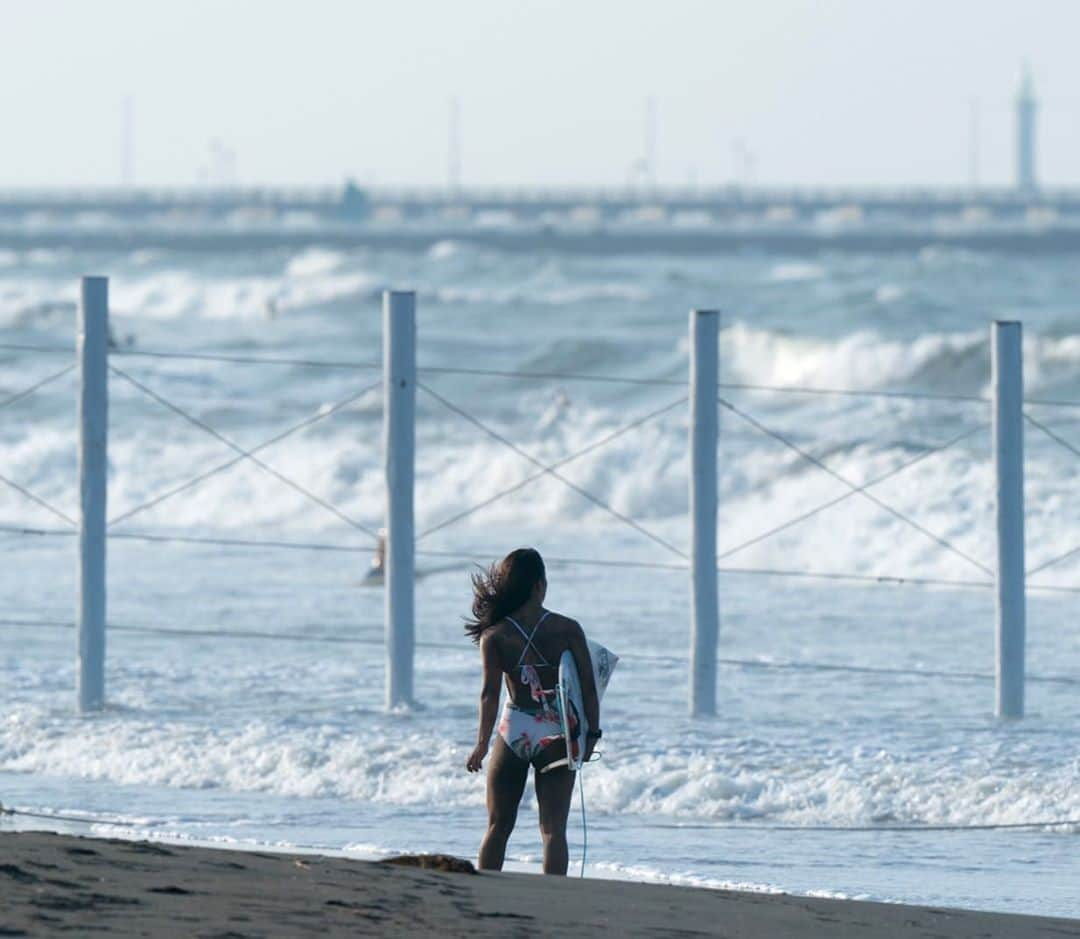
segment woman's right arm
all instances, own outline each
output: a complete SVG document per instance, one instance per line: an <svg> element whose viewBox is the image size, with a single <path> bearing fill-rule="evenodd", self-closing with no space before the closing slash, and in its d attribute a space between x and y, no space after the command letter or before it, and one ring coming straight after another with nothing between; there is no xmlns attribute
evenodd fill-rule
<svg viewBox="0 0 1080 939"><path fill-rule="evenodd" d="M502 672L498 659L494 638L490 632L486 632L481 638L480 647L483 663L483 681L480 698L478 739L476 746L467 760L466 767L469 772L476 772L481 769L483 760L487 753L497 716L501 692L501 682Z"/></svg>

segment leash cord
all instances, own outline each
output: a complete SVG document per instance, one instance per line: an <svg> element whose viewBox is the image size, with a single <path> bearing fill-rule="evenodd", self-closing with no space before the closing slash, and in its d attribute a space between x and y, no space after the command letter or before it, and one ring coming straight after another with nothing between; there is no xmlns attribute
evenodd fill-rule
<svg viewBox="0 0 1080 939"><path fill-rule="evenodd" d="M583 830L583 849L581 863L581 878L585 877L585 867L588 843L587 825L583 783L583 765L578 772L579 791L581 807Z"/></svg>

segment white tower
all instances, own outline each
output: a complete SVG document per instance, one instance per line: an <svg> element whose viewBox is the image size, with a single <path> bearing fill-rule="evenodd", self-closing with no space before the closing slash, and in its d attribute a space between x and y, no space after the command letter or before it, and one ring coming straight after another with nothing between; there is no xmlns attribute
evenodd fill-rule
<svg viewBox="0 0 1080 939"><path fill-rule="evenodd" d="M1037 104L1034 94L1030 69L1025 66L1019 94L1017 99L1016 124L1017 161L1016 166L1016 185L1021 191L1032 192L1037 188L1036 175L1036 116Z"/></svg>

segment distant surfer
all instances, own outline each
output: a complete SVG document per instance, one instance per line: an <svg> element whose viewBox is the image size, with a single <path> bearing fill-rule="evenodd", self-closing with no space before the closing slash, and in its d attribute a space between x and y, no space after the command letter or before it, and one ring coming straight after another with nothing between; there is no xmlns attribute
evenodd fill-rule
<svg viewBox="0 0 1080 939"><path fill-rule="evenodd" d="M383 585L385 578L386 540L387 533L385 529L379 529L377 536L377 543L376 550L369 567L363 579L363 584L371 586Z"/></svg>
<svg viewBox="0 0 1080 939"><path fill-rule="evenodd" d="M497 716L504 677L509 697L498 725L487 773L488 825L479 852L480 869L501 870L531 764L539 810L539 823L543 844L543 872L565 875L568 864L566 828L576 774L566 768L566 743L554 700L558 661L564 652L570 650L580 675L585 719L590 730L584 745L586 760L600 737L597 691L585 636L578 622L543 608L547 587L545 565L538 551L521 547L487 570L473 575L472 620L466 623L466 631L479 646L483 663L483 682L480 700L478 741L466 763L468 772L479 772L488 751Z"/></svg>

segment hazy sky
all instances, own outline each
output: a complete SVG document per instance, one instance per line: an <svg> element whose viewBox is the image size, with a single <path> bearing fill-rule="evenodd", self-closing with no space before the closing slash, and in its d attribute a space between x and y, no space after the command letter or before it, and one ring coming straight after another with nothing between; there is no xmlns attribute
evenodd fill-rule
<svg viewBox="0 0 1080 939"><path fill-rule="evenodd" d="M0 186L111 183L121 181L125 96L133 97L136 120L136 179L141 184L190 184L209 163L210 140L217 138L236 154L236 178L242 182L338 183L349 175L363 182L445 183L450 98L460 99L462 178L465 184L531 182L624 183L645 148L646 100L655 99L659 182L725 182L745 173L736 140L754 154L757 182L967 183L972 102L978 101L979 177L984 182L1007 182L1013 175L1013 106L1022 64L1030 60L1040 104L1038 175L1047 183L1080 183L1080 3L1073 0L743 0L611 0L296 0L0 0Z"/></svg>

